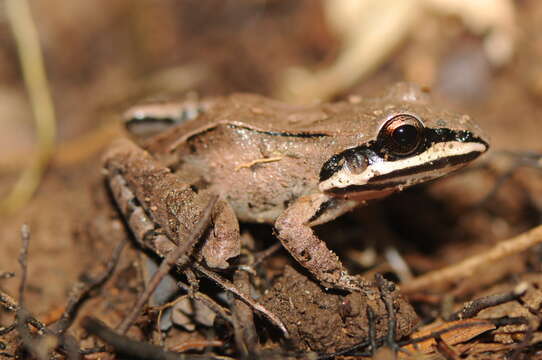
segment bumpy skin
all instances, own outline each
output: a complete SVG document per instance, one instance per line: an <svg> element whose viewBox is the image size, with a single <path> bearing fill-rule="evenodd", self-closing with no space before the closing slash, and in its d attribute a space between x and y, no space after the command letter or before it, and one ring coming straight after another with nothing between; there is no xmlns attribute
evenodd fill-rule
<svg viewBox="0 0 542 360"><path fill-rule="evenodd" d="M114 197L139 243L145 247L164 256L189 235L211 197L209 192L196 192L190 184L151 157L149 153L143 150L127 139L120 139L113 144L105 156L104 166L107 170L111 189ZM239 235L239 226L233 210L226 201L220 200L215 207L213 214L213 228L206 233L201 252L210 267L221 268L228 267L227 259L237 256L240 250Z"/></svg>
<svg viewBox="0 0 542 360"><path fill-rule="evenodd" d="M119 187L118 183L124 183L128 189L113 191L117 202L127 218L137 217L137 221L129 221L133 229L147 231L147 236L137 236L145 246L158 248L156 243L164 243L160 235L164 234L174 242L182 241L183 235L196 220L210 194L218 194L222 199L216 211L214 225L204 242L202 253L209 266L223 268L227 266L227 260L237 255L239 250L238 220L274 224L277 236L291 255L325 286L354 290L360 286L347 274L339 260L313 232L311 226L332 220L367 199L382 197L402 188L372 192L369 197L357 194L354 202L347 196L337 197L319 190L322 165L337 153L374 141L382 125L396 113L416 114L423 119L426 127L465 130L478 134L479 130L467 117L434 110L429 104L427 97L415 87L401 83L381 98L308 106L289 105L254 95L238 94L206 102L205 112L147 140L139 147L125 140L117 143L106 155L104 161L112 187ZM129 192L138 200L135 210L126 205L131 202ZM149 232L147 222L157 223L157 227Z"/></svg>

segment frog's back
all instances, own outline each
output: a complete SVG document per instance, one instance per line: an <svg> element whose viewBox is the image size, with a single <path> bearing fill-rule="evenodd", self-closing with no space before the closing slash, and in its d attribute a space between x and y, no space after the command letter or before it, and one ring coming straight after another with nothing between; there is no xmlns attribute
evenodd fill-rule
<svg viewBox="0 0 542 360"><path fill-rule="evenodd" d="M173 151L177 147L182 145L189 138L200 134L218 126L225 125L232 127L246 128L264 133L302 137L333 136L352 136L358 139L372 136L365 131L368 123L374 121L374 117L371 113L373 106L376 110L380 105L370 100L356 104L344 102L325 104L299 105L289 104L253 94L234 94L229 96L217 98L207 102L207 107L205 111L194 119L179 125L157 136L147 143L147 148L166 149Z"/></svg>
<svg viewBox="0 0 542 360"><path fill-rule="evenodd" d="M286 208L290 203L301 196L318 191L319 174L321 166L331 154L330 148L320 136L306 137L288 136L257 132L251 129L221 124L189 138L181 144L168 156L169 160L159 154L155 155L182 177L188 179L198 187L211 190L222 195L231 204L240 220L244 221L272 223Z"/></svg>
<svg viewBox="0 0 542 360"><path fill-rule="evenodd" d="M202 188L208 188L220 194L230 202L240 220L272 223L292 201L303 195L318 191L319 174L323 163L345 146L331 131L324 131L324 126L313 129L308 125L331 119L326 112L316 106L298 107L277 102L257 96L241 94L219 99L206 111L198 117L153 138L144 146L157 158L181 176Z"/></svg>

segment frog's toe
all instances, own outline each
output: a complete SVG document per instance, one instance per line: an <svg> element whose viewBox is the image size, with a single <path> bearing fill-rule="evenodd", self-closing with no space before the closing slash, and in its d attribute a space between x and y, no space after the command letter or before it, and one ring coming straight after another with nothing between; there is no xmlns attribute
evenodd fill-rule
<svg viewBox="0 0 542 360"><path fill-rule="evenodd" d="M340 288L352 292L356 292L354 291L360 292L365 290L370 285L366 281L359 277L351 275L343 271L336 287L336 288Z"/></svg>

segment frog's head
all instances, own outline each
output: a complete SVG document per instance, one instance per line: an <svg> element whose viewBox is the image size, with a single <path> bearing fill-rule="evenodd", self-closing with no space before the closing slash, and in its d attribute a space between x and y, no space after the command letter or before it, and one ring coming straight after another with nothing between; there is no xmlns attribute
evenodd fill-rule
<svg viewBox="0 0 542 360"><path fill-rule="evenodd" d="M439 178L468 164L488 150L488 144L484 139L478 126L471 122L468 116L455 114L435 109L429 104L427 96L414 87L402 84L391 90L386 99L386 105L383 111L373 111L372 125L373 133L365 136L362 143L357 146L351 147L331 157L323 166L320 173L320 190L334 196L364 200L382 197L412 185Z"/></svg>

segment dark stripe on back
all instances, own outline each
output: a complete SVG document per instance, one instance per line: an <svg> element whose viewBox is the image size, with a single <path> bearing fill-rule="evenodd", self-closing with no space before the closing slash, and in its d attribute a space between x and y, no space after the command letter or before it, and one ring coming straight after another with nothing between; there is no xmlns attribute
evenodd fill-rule
<svg viewBox="0 0 542 360"><path fill-rule="evenodd" d="M301 132L297 133L293 132L284 132L270 131L258 130L248 127L240 126L233 124L228 124L229 127L243 129L251 131L262 134L273 136L291 137L302 138L310 138L327 137L331 135L322 133L317 133Z"/></svg>

